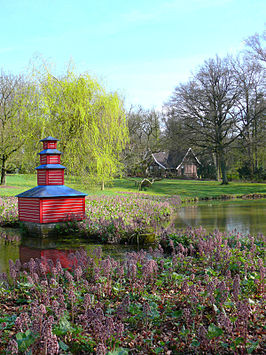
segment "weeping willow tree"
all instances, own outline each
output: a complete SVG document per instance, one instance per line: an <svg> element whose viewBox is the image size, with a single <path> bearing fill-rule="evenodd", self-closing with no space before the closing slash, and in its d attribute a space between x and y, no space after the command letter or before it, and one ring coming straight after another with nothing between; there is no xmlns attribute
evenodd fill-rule
<svg viewBox="0 0 266 355"><path fill-rule="evenodd" d="M110 180L121 171L120 155L126 144L128 139L128 133L123 105L117 93L108 93L100 85L97 81L87 74L77 75L70 69L65 76L61 78L57 78L47 71L44 79L41 83L40 90L40 104L42 111L42 118L43 122L42 137L50 135L60 139L60 149L63 154L62 160L67 167L70 175L83 176L85 182L94 180L101 184L102 190L106 181Z"/></svg>

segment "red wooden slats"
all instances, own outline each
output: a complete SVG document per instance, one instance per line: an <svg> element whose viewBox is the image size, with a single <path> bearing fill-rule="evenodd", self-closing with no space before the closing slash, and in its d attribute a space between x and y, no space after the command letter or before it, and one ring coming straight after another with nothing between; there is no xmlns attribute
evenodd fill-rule
<svg viewBox="0 0 266 355"><path fill-rule="evenodd" d="M47 164L59 164L60 162L60 155L49 155L51 156L47 156Z"/></svg>
<svg viewBox="0 0 266 355"><path fill-rule="evenodd" d="M63 208L58 207L60 206L50 206L44 207L43 205L43 213L47 213L47 212L55 214L58 213L66 212L71 211L69 212L78 211L83 211L83 210L82 206L75 206L74 208L72 205L70 209L70 206L66 206ZM56 210L53 210L54 209Z"/></svg>
<svg viewBox="0 0 266 355"><path fill-rule="evenodd" d="M46 205L46 204L49 205L54 203L58 204L65 203L77 204L75 203L82 204L82 201L83 197L73 197L69 196L71 197L67 197L49 198L43 198L43 204Z"/></svg>
<svg viewBox="0 0 266 355"><path fill-rule="evenodd" d="M61 169L55 169L51 170L48 170L48 178L47 185L63 185L64 183L64 171Z"/></svg>
<svg viewBox="0 0 266 355"><path fill-rule="evenodd" d="M69 203L73 204L78 203L82 203L82 201L84 197L61 197L57 198L44 198L43 201L43 205L48 204L48 205L54 202L57 203Z"/></svg>
<svg viewBox="0 0 266 355"><path fill-rule="evenodd" d="M60 164L60 155L49 155L45 154L40 156L40 163L43 164Z"/></svg>
<svg viewBox="0 0 266 355"><path fill-rule="evenodd" d="M40 209L39 204L40 206L40 200L36 199L28 198L20 198L18 199L19 213L19 220L39 223L40 221Z"/></svg>
<svg viewBox="0 0 266 355"><path fill-rule="evenodd" d="M20 221L21 220L33 222L39 222L40 219L38 214L28 212L23 209L22 208L19 214Z"/></svg>
<svg viewBox="0 0 266 355"><path fill-rule="evenodd" d="M43 223L47 223L63 221L74 215L75 220L83 220L85 211L83 199L84 200L86 199L82 197L76 198L67 197L69 198L64 198L42 199L42 211Z"/></svg>
<svg viewBox="0 0 266 355"><path fill-rule="evenodd" d="M39 206L40 212L40 223L43 223L43 201L44 200L40 199L40 206L39 204L40 208Z"/></svg>
<svg viewBox="0 0 266 355"><path fill-rule="evenodd" d="M52 212L52 209L55 209L56 211L57 212L66 210L70 210L69 209L71 206L72 210L75 209L83 210L83 206L81 205L64 205L64 206L57 204L58 205L52 204L54 205L43 205L43 211L48 211L48 210Z"/></svg>
<svg viewBox="0 0 266 355"><path fill-rule="evenodd" d="M26 204L28 204L26 203L33 204L39 205L39 200L35 198L19 198L18 200L20 205L21 203Z"/></svg>
<svg viewBox="0 0 266 355"><path fill-rule="evenodd" d="M47 183L46 174L46 170L38 170L37 173L37 181L38 185L46 185Z"/></svg>
<svg viewBox="0 0 266 355"><path fill-rule="evenodd" d="M83 211L83 206L77 206L79 205L73 206L69 204L70 205L63 206L65 207L59 208L61 207L57 205L47 206L43 206L43 213L48 213L46 212L53 213L59 213L67 211L71 211L70 212L74 210L79 211L77 210Z"/></svg>
<svg viewBox="0 0 266 355"><path fill-rule="evenodd" d="M22 221L28 221L38 223L50 223L64 221L70 219L74 216L75 220L83 220L85 211L84 208L84 204L85 198L81 197L82 198L63 198L43 199L23 198L19 198L19 219Z"/></svg>
<svg viewBox="0 0 266 355"><path fill-rule="evenodd" d="M62 169L58 169L44 170L41 169L37 171L37 181L38 185L63 185L64 183L64 172Z"/></svg>
<svg viewBox="0 0 266 355"><path fill-rule="evenodd" d="M46 141L44 142L43 143L43 148L46 149L56 149L57 143L57 142Z"/></svg>

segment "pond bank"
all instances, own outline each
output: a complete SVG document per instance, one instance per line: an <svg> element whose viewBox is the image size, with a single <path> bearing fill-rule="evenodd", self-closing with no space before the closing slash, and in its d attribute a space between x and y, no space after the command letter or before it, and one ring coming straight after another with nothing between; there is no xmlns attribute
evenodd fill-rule
<svg viewBox="0 0 266 355"><path fill-rule="evenodd" d="M154 241L159 237L162 232L173 220L177 212L186 223L182 224L179 223L178 228L185 228L190 225L194 226L201 225L206 226L208 221L197 218L197 212L202 209L201 204L206 202L205 210L207 211L207 203L216 202L221 201L221 212L225 216L227 225L229 219L235 213L232 209L225 215L225 209L223 212L224 201L233 201L263 200L266 194L259 194L237 195L226 195L216 196L211 199L207 197L187 200L181 204L180 196L174 196L164 197L138 193L126 193L116 196L89 196L86 199L86 220L82 222L78 226L70 222L66 224L65 228L58 228L57 233L60 235L64 234L81 235L91 239L94 238L97 242L106 243L135 243L142 244L147 237L149 242ZM13 197L1 198L0 205L0 210L2 209L0 217L0 226L13 227L19 227L17 207L17 199ZM210 231L218 228L223 230L223 226L220 223L211 225ZM248 220L252 219L252 209L249 213L245 211L244 219ZM195 209L190 209L188 213L183 211L187 204ZM213 211L209 208L211 214L213 218L218 212ZM215 218L219 220L221 216L217 215ZM235 226L237 228L241 225L236 223ZM257 219L254 223L260 225ZM232 227L234 223L229 222ZM242 233L245 230L240 229Z"/></svg>
<svg viewBox="0 0 266 355"><path fill-rule="evenodd" d="M189 197L182 200L182 203L193 202L204 201L213 200L217 200L244 199L242 200L251 199L266 199L266 193L254 193L252 194L245 194L241 195L235 194L224 194L216 196L196 197Z"/></svg>

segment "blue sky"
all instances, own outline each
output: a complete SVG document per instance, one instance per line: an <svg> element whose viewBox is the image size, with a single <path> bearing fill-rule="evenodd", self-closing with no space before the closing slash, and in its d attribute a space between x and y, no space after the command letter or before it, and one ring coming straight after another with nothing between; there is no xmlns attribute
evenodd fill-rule
<svg viewBox="0 0 266 355"><path fill-rule="evenodd" d="M8 0L0 0L0 68L7 72L17 73L25 71L31 61L40 56L52 63L56 76L62 73L71 59L75 65L77 72L87 72L98 79L108 90L117 91L125 98L126 106L141 105L145 108L159 108L168 100L176 85L187 80L193 71L207 59L216 55L224 56L228 53L235 54L243 48L243 40L256 32L262 33L265 28L266 16L266 0L108 0Z"/></svg>

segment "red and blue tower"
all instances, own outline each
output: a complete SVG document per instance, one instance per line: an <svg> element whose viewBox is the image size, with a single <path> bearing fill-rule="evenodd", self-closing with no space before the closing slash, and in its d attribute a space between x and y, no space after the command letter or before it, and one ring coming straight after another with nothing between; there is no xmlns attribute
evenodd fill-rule
<svg viewBox="0 0 266 355"><path fill-rule="evenodd" d="M19 220L32 228L34 225L38 229L43 225L54 227L54 223L65 222L71 220L80 221L85 218L85 193L75 190L64 185L64 172L66 168L60 164L61 152L57 150L57 144L58 140L50 136L39 141L43 143L43 150L39 153L41 165L37 167L37 182L38 186L17 195L18 199L18 204Z"/></svg>

